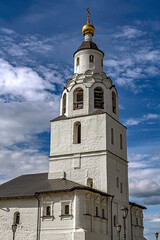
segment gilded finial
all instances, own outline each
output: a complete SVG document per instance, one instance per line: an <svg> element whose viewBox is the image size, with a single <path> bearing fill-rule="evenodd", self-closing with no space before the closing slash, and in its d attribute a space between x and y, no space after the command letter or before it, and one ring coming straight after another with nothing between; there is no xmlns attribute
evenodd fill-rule
<svg viewBox="0 0 160 240"><path fill-rule="evenodd" d="M85 9L87 10L88 17L87 18L87 24L82 27L82 31L83 35L87 34L88 33L92 33L90 34L94 35L95 29L93 25L91 24L90 23L90 18L91 12L90 14L89 8Z"/></svg>

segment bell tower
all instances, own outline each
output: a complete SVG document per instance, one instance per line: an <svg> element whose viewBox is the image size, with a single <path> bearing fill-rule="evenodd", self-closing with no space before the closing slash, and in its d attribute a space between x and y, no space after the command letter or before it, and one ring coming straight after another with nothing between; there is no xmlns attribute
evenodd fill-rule
<svg viewBox="0 0 160 240"><path fill-rule="evenodd" d="M49 179L62 178L62 177L75 182L92 187L115 196L115 201L119 202L123 205L128 205L128 166L127 159L126 136L126 128L119 121L118 96L117 91L111 80L103 71L103 62L104 54L97 46L92 39L95 32L95 28L90 22L90 14L88 10L88 16L87 23L82 28L82 32L84 36L84 40L80 46L74 54L74 74L67 82L61 97L60 117L51 120L51 137L50 150L49 173Z"/></svg>

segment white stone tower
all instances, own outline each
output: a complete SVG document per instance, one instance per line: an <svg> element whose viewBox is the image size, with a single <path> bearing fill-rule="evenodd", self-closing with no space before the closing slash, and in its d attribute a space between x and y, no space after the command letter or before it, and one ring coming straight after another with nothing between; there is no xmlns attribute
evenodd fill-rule
<svg viewBox="0 0 160 240"><path fill-rule="evenodd" d="M103 60L104 54L92 40L95 30L94 26L90 24L89 15L87 24L83 26L82 30L84 37L84 41L74 54L74 75L67 82L61 97L61 102L60 117L51 121L51 141L50 150L49 173L49 179L61 178L63 177L78 183L89 186L112 195L114 195L113 210L113 216L115 216L115 224L120 221L118 216L121 215L120 211L123 206L129 207L128 190L128 170L126 140L126 128L119 121L118 96L117 91L111 80L103 71Z"/></svg>

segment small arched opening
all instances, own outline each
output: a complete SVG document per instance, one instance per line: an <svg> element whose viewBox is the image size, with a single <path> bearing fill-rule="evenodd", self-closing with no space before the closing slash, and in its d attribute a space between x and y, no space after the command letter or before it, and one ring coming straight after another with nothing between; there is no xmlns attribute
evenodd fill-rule
<svg viewBox="0 0 160 240"><path fill-rule="evenodd" d="M87 186L92 188L93 186L93 179L92 178L88 178L87 181Z"/></svg>
<svg viewBox="0 0 160 240"><path fill-rule="evenodd" d="M116 114L116 96L115 92L112 92L112 112Z"/></svg>
<svg viewBox="0 0 160 240"><path fill-rule="evenodd" d="M62 105L63 103L62 110L62 114L64 115L66 112L66 92L63 96L63 98Z"/></svg>
<svg viewBox="0 0 160 240"><path fill-rule="evenodd" d="M14 222L15 224L19 224L20 222L20 213L19 212L15 212L14 215Z"/></svg>
<svg viewBox="0 0 160 240"><path fill-rule="evenodd" d="M80 144L81 142L81 123L79 122L75 122L74 125L73 141L74 144Z"/></svg>

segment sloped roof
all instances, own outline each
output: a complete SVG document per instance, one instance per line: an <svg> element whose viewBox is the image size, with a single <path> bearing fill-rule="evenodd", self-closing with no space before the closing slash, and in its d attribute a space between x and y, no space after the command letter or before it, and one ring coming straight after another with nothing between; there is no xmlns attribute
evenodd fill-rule
<svg viewBox="0 0 160 240"><path fill-rule="evenodd" d="M92 188L85 186L69 180L61 178L62 179L54 179L48 180L48 173L38 173L40 174L35 174L23 175L5 183L1 185L0 186L0 199L17 198L22 198L35 197L35 194L45 193L54 192L63 192L72 191L76 189L87 190L89 190L93 192L99 193L105 196L112 196L108 194Z"/></svg>
<svg viewBox="0 0 160 240"><path fill-rule="evenodd" d="M144 209L148 209L146 207L133 202L129 202L130 205L134 207L134 206L140 208L144 210Z"/></svg>
<svg viewBox="0 0 160 240"><path fill-rule="evenodd" d="M81 50L88 49L94 49L99 51L102 52L103 56L105 54L100 50L99 49L96 44L97 43L95 43L92 41L83 41L79 48L78 49L74 54L75 56L75 53Z"/></svg>

